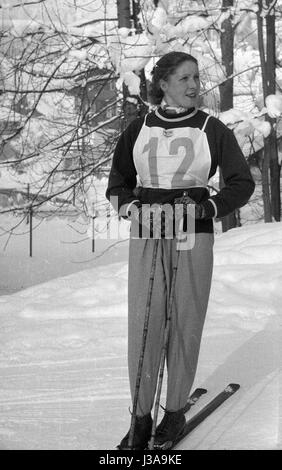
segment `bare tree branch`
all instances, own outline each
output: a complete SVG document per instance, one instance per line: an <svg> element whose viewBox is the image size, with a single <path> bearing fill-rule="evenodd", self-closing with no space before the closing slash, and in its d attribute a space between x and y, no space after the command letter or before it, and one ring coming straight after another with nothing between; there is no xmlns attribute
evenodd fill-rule
<svg viewBox="0 0 282 470"><path fill-rule="evenodd" d="M9 8L14 8L21 7L29 5L35 5L40 4L45 2L47 0L42 0L30 1L26 0L17 4L11 5L9 5ZM4 8L3 5L0 4L0 9Z"/></svg>

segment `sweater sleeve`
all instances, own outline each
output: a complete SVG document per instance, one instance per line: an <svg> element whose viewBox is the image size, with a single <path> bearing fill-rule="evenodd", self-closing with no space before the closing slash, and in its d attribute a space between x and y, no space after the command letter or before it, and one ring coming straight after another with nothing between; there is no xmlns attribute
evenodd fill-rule
<svg viewBox="0 0 282 470"><path fill-rule="evenodd" d="M106 192L106 197L111 203L117 212L121 215L125 215L120 212L120 209L125 207L137 199L133 191L136 186L136 175L137 175L133 159L133 150L134 144L142 126L143 120L141 119L137 119L133 121L121 135L115 149L108 181L108 186Z"/></svg>
<svg viewBox="0 0 282 470"><path fill-rule="evenodd" d="M215 124L213 131L213 147L212 151L216 154L214 160L221 170L224 183L224 187L215 195L210 197L206 203L207 207L205 207L206 212L216 212L216 216L220 218L225 216L246 204L255 190L255 184L246 160L233 133L229 128L219 121L214 118L210 120Z"/></svg>

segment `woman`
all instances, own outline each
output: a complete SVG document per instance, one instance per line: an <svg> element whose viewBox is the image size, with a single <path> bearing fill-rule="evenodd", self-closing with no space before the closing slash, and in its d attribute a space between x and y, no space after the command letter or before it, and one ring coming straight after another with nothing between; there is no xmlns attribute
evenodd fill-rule
<svg viewBox="0 0 282 470"><path fill-rule="evenodd" d="M161 449L181 432L185 424L184 407L194 380L210 290L213 265L213 218L222 217L247 203L254 190L254 183L245 159L232 132L222 122L198 109L200 84L197 60L191 55L181 52L169 52L158 61L152 72L151 98L159 107L142 118L135 119L121 135L114 154L106 196L109 200L117 199L116 208L122 216L144 223L147 227L150 220L150 206L161 207L170 204L173 209L176 202L192 203L195 210L195 239L192 249L181 250L179 255L167 354L167 380L166 403L164 417L156 429L155 448ZM151 411L154 401L174 264L177 255L177 239L174 225L172 236L167 236L163 229L159 240L150 310L150 318L136 412L136 417L132 447L129 443L129 431L122 440L119 448L145 449L150 438L152 423ZM133 400L141 345L155 238L146 237L131 237L129 255L128 306L128 359L131 394ZM221 168L225 186L215 195L210 197L207 187L209 179L215 174L217 167Z"/></svg>

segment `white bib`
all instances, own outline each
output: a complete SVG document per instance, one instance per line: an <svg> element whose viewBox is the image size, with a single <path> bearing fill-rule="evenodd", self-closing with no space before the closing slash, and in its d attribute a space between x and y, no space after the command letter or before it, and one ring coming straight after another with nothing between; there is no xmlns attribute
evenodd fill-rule
<svg viewBox="0 0 282 470"><path fill-rule="evenodd" d="M146 118L135 143L133 150L133 158L139 181L138 183L143 187L150 188L176 189L207 186L211 163L211 156L206 134L204 131L209 115L204 124L202 129L189 127L173 128L167 130L161 127L148 127L146 124Z"/></svg>

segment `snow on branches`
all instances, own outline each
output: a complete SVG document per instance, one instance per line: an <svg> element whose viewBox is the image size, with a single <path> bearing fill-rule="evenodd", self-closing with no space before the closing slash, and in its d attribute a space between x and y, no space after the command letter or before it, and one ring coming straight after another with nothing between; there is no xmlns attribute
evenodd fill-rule
<svg viewBox="0 0 282 470"><path fill-rule="evenodd" d="M238 109L231 108L230 110L220 113L219 117L222 122L233 129L234 133L238 138L239 140L247 136L252 137L257 137L258 135L262 135L266 138L269 134L271 130L271 126L269 122L265 121L264 115L260 113L256 115L249 113L245 113Z"/></svg>
<svg viewBox="0 0 282 470"><path fill-rule="evenodd" d="M265 102L268 115L272 118L277 118L281 116L282 116L282 94L271 94L266 97Z"/></svg>

